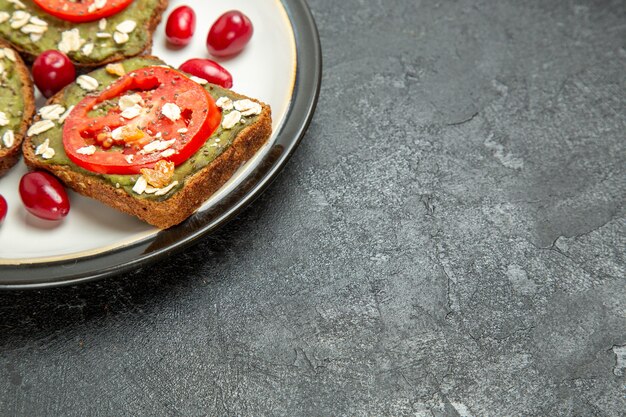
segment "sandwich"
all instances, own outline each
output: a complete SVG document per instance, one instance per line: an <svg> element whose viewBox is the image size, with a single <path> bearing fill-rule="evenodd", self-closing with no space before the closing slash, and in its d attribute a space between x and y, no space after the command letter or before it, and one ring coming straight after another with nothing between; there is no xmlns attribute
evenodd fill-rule
<svg viewBox="0 0 626 417"><path fill-rule="evenodd" d="M140 219L158 228L165 229L180 223L191 215L267 142L271 134L271 108L261 101L238 94L172 68L154 56L141 56L114 63L80 76L74 82L52 97L39 111L29 128L23 144L24 159L29 168L48 170L75 191Z"/></svg>
<svg viewBox="0 0 626 417"><path fill-rule="evenodd" d="M34 113L35 106L32 82L27 68L18 54L5 43L0 41L0 176L4 175L7 171L17 163L21 154L21 146L23 137Z"/></svg>
<svg viewBox="0 0 626 417"><path fill-rule="evenodd" d="M167 5L167 0L86 0L80 1L58 0L0 0L0 37L9 43L29 61L33 61L38 55L47 50L57 49L66 54L78 67L93 67L149 52L152 44L152 35Z"/></svg>

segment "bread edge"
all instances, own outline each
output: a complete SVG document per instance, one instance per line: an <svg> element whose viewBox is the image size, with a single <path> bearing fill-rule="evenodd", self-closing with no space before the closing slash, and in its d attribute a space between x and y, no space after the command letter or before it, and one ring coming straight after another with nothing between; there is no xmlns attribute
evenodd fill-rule
<svg viewBox="0 0 626 417"><path fill-rule="evenodd" d="M17 70L22 86L22 94L24 98L24 107L22 119L19 126L18 131L14 131L15 141L14 145L9 148L0 148L0 177L6 174L19 160L21 153L21 146L26 132L35 111L34 86L27 66L20 56L16 53L15 69ZM9 43L0 40L0 47L12 48Z"/></svg>
<svg viewBox="0 0 626 417"><path fill-rule="evenodd" d="M182 222L190 216L212 195L230 179L240 166L253 157L258 150L267 142L271 135L272 129L271 109L268 105L255 99L233 92L240 99L247 98L261 104L262 110L256 121L239 132L231 145L212 162L186 179L185 185L171 197L164 201L136 198L130 195L124 189L117 188L102 178L77 172L64 165L51 165L41 161L34 153L34 148L29 136L25 138L23 145L24 161L30 169L41 169L51 172L69 187L80 194L97 200L113 208L136 217L160 229L167 229ZM47 104L58 102L62 96L62 91L49 100Z"/></svg>

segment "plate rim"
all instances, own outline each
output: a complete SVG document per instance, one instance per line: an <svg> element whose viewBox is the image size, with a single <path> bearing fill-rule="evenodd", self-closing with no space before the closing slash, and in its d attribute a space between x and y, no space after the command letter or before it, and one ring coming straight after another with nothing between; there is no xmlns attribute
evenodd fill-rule
<svg viewBox="0 0 626 417"><path fill-rule="evenodd" d="M322 50L316 23L306 0L279 0L291 23L296 51L296 72L291 100L284 119L273 143L265 156L243 181L255 180L248 186L240 184L229 194L224 197L229 203L218 202L217 208L197 213L181 224L129 245L87 256L56 261L7 265L0 265L0 290L23 289L37 289L78 284L116 275L143 267L182 250L197 242L201 238L218 229L236 216L262 193L273 181L286 164L303 138L314 114L321 88L322 68ZM214 217L210 217L214 210L222 210ZM123 254L121 261L116 261Z"/></svg>

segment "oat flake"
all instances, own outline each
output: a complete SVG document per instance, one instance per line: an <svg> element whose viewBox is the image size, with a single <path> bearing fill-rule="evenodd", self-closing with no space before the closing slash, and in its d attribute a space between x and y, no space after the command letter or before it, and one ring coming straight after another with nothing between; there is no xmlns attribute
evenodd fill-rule
<svg viewBox="0 0 626 417"><path fill-rule="evenodd" d="M57 104L51 104L53 105L48 105L41 108L38 112L42 119L49 120L55 120L59 119L65 110L64 106Z"/></svg>
<svg viewBox="0 0 626 417"><path fill-rule="evenodd" d="M137 194L141 194L146 190L147 184L146 178L142 176L140 176L137 180L132 189L132 191L136 193Z"/></svg>
<svg viewBox="0 0 626 417"><path fill-rule="evenodd" d="M96 147L93 145L88 145L90 146L86 146L76 149L76 151L78 154L87 155L93 155L96 151Z"/></svg>
<svg viewBox="0 0 626 417"><path fill-rule="evenodd" d="M131 106L122 111L121 116L127 119L132 119L140 115L143 108L137 104L135 104Z"/></svg>
<svg viewBox="0 0 626 417"><path fill-rule="evenodd" d="M54 121L44 119L37 122L30 126L27 132L27 135L30 136L38 135L54 127L55 125Z"/></svg>
<svg viewBox="0 0 626 417"><path fill-rule="evenodd" d="M240 121L241 117L241 114L238 110L234 110L223 116L222 125L223 129L230 129L233 127Z"/></svg>
<svg viewBox="0 0 626 417"><path fill-rule="evenodd" d="M120 44L126 43L129 39L129 35L128 34L116 31L113 36L115 43Z"/></svg>
<svg viewBox="0 0 626 417"><path fill-rule="evenodd" d="M2 141L5 147L9 148L13 146L15 142L14 132L12 130L8 130L3 134L2 139Z"/></svg>
<svg viewBox="0 0 626 417"><path fill-rule="evenodd" d="M231 99L227 97L221 97L216 101L216 105L224 110L229 110L233 109L233 103Z"/></svg>
<svg viewBox="0 0 626 417"><path fill-rule="evenodd" d="M98 81L94 78L87 75L80 75L76 80L77 84L82 88L85 90L89 91L93 91L97 89L99 85Z"/></svg>
<svg viewBox="0 0 626 417"><path fill-rule="evenodd" d="M137 25L135 21L133 20L125 20L116 26L116 30L119 32L127 34L131 33L136 27Z"/></svg>
<svg viewBox="0 0 626 417"><path fill-rule="evenodd" d="M172 121L177 121L180 117L181 112L179 107L176 104L172 103L167 103L163 105L161 112L163 115Z"/></svg>

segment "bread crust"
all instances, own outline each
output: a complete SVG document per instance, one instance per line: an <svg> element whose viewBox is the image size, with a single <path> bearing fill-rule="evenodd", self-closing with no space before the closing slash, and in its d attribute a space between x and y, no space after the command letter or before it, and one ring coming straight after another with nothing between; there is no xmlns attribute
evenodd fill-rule
<svg viewBox="0 0 626 417"><path fill-rule="evenodd" d="M135 56L150 54L153 43L153 34L156 28L161 21L163 13L167 8L170 0L160 0L158 5L154 9L150 18L143 27L143 28L148 35L144 49L135 54L125 54L123 50L115 54L110 56L104 60L95 62L81 62L73 60L70 58L76 67L87 70ZM37 56L27 51L18 44L10 43L10 46L21 54L25 61L32 65ZM142 28L138 27L134 30L141 30Z"/></svg>
<svg viewBox="0 0 626 417"><path fill-rule="evenodd" d="M21 147L24 136L35 111L35 102L33 84L29 71L23 60L22 60L16 52L16 61L14 65L22 85L21 92L24 99L24 106L22 119L16 132L14 130L15 142L11 148L0 148L0 177L7 173L19 160L21 153ZM9 44L0 39L0 48L11 48Z"/></svg>
<svg viewBox="0 0 626 417"><path fill-rule="evenodd" d="M235 94L239 100L247 98L261 104L262 110L256 121L239 132L230 147L205 167L185 179L185 184L173 196L163 201L132 197L124 189L115 187L101 177L89 175L74 171L70 166L46 164L34 154L34 146L28 136L24 141L23 146L24 160L30 169L43 169L52 173L68 186L80 194L98 200L107 205L125 213L135 216L148 223L161 229L166 229L182 222L192 214L213 194L232 177L239 167L253 156L270 137L272 128L271 109L267 104L246 96ZM63 90L51 98L47 104L53 104L61 101Z"/></svg>

